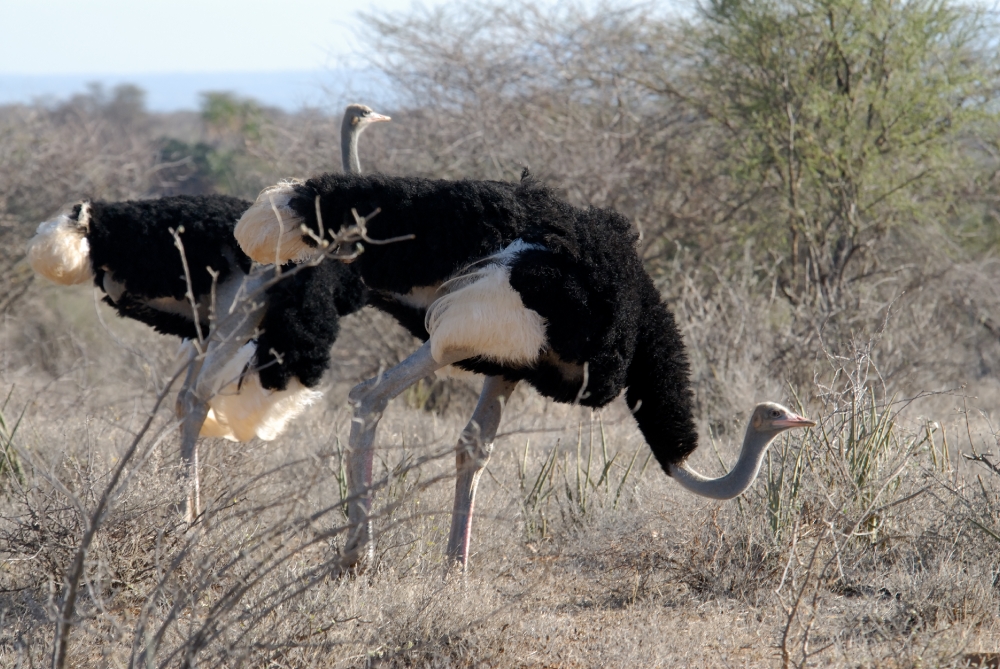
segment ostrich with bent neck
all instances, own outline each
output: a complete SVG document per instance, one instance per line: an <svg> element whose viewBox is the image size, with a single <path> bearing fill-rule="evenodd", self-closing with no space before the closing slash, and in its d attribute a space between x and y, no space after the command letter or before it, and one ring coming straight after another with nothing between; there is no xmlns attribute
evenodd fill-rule
<svg viewBox="0 0 1000 669"><path fill-rule="evenodd" d="M315 389L330 364L330 348L337 337L339 317L362 308L366 292L354 268L330 260L305 269L271 285L244 314L246 296L272 279L270 271L251 271L251 260L240 250L233 236L234 225L251 203L225 195L177 196L121 202L84 201L52 220L40 224L26 251L33 271L60 285L93 282L120 316L144 322L158 332L185 338L189 352L194 354L194 343L207 336L200 361L195 360L178 398L184 469L190 488L184 516L191 522L198 514L198 437L221 437L235 441L274 440L297 415L322 394ZM343 162L348 173L360 170L357 152L359 135L372 123L391 120L361 104L347 106L342 125ZM240 305L236 326L221 321ZM175 233L183 242L184 260L175 246ZM220 325L226 336L209 333Z"/></svg>
<svg viewBox="0 0 1000 669"><path fill-rule="evenodd" d="M349 518L354 530L346 545L346 558L356 561L370 557L372 461L376 426L390 399L437 369L451 364L486 376L480 400L456 448L457 481L448 556L464 567L468 559L472 515L477 484L491 453L503 406L521 380L556 401L602 407L622 393L651 449L665 472L693 493L725 500L741 494L755 479L768 444L780 431L814 424L779 404L761 404L754 410L739 461L727 476L709 480L684 464L697 445L687 358L677 325L636 252L637 237L628 220L612 210L574 208L525 174L519 184L493 181L435 181L409 177L330 175L299 183L283 183L265 190L237 224L235 235L243 250L258 262L282 261L303 260L318 252L317 234L353 220L353 211L365 215L380 210L368 225L368 239L406 239L388 244L367 244L355 263L369 292L369 303L388 312L425 343L403 362L350 391L356 413L351 428L348 472L350 489Z"/></svg>

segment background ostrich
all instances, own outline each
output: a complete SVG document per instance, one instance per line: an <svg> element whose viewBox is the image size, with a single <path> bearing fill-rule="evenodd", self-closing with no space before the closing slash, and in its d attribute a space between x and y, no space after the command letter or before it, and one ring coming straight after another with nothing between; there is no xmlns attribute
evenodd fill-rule
<svg viewBox="0 0 1000 669"><path fill-rule="evenodd" d="M235 222L250 203L225 196L175 196L152 200L114 203L88 202L76 205L71 212L42 224L27 248L29 261L36 272L61 284L83 283L92 278L119 315L144 322L157 331L185 338L187 358L198 357L200 364L191 367L178 399L178 411L182 419L182 458L197 493L197 436L212 436L243 442L254 437L272 440L303 410L321 395L314 389L329 365L329 349L337 335L339 315L353 312L364 303L363 288L350 267L333 261L301 268L293 275L268 287L254 302L244 299L273 279L273 270L251 272L251 262L232 238ZM176 230L183 244L184 261L171 230ZM196 494L190 511L197 511Z"/></svg>
<svg viewBox="0 0 1000 669"><path fill-rule="evenodd" d="M390 121L391 117L377 113L367 106L359 104L352 104L347 106L342 122L341 133L342 164L344 173L357 174L362 173L358 151L358 141L362 132L372 123Z"/></svg>
<svg viewBox="0 0 1000 669"><path fill-rule="evenodd" d="M186 338L189 373L178 398L178 412L182 419L182 456L191 486L187 514L190 520L198 513L197 438L203 436L241 441L276 438L290 421L322 394L313 390L330 364L330 349L339 331L339 318L362 307L366 294L355 269L334 261L300 268L279 282L273 282L273 272L251 272L251 260L239 249L232 234L236 221L251 203L223 195L175 196L143 201L78 203L70 212L40 225L28 248L28 260L37 273L63 286L93 281L105 294L104 300L121 316L141 321L162 333ZM357 165L357 138L370 123L390 120L362 105L349 105L344 113L343 163ZM241 311L224 333L213 332L213 326L240 307ZM266 283L272 283L256 303L237 304ZM176 245L175 230L183 245L184 259Z"/></svg>
<svg viewBox="0 0 1000 669"><path fill-rule="evenodd" d="M636 237L627 219L611 210L573 208L526 175L519 184L478 181L433 181L408 177L325 175L300 184L280 184L263 192L237 225L235 236L249 256L265 263L278 253L281 261L306 258L316 252L316 240L301 231L301 225L320 235L317 207L327 228L349 221L352 209L365 214L381 209L367 228L370 238L381 239L412 235L412 240L384 245L368 245L355 263L370 293L369 302L389 312L425 343L414 354L387 372L354 388L350 396L356 410L350 437L350 519L357 531L347 544L348 557L359 559L370 550L370 490L375 429L388 401L417 380L450 363L486 375L480 400L456 448L458 473L448 556L463 566L467 564L473 506L478 479L490 455L503 404L522 379L553 400L600 408L626 390L626 399L649 446L666 473L694 493L723 500L740 495L755 479L766 447L779 431L814 424L780 405L764 404L754 410L739 461L729 475L711 480L692 471L683 463L697 445L687 359L677 326L635 252Z"/></svg>

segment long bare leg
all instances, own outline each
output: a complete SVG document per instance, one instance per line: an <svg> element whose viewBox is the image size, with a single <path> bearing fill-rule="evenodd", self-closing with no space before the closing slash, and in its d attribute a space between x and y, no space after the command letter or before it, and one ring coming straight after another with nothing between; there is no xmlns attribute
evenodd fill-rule
<svg viewBox="0 0 1000 669"><path fill-rule="evenodd" d="M207 404L198 398L196 392L196 384L203 360L197 358L197 350L192 346L185 380L177 399L176 411L181 420L181 445L182 475L185 491L185 496L183 513L185 522L192 524L200 513L197 446L200 431L208 410Z"/></svg>
<svg viewBox="0 0 1000 669"><path fill-rule="evenodd" d="M468 424L460 437L456 450L456 466L457 470L455 498L447 556L449 560L460 565L463 571L467 565L471 533L471 527L477 484L493 450L493 443L500 421L503 408L518 383L501 377L487 376L477 406Z"/></svg>
<svg viewBox="0 0 1000 669"><path fill-rule="evenodd" d="M184 519L189 524L194 522L200 513L200 489L198 459L198 442L199 433L206 417L208 409L207 404L195 397L193 392L189 391L187 400L183 402L184 407L181 426L182 442L181 452L185 485Z"/></svg>
<svg viewBox="0 0 1000 669"><path fill-rule="evenodd" d="M352 564L372 557L371 535L372 531L370 518L372 470L375 436L378 423L389 401L411 385L440 368L468 357L467 353L454 352L441 361L434 359L429 341L403 361L377 377L361 383L350 392L349 398L354 407L349 444L347 473L349 490L348 517L352 529L345 545L345 560Z"/></svg>
<svg viewBox="0 0 1000 669"><path fill-rule="evenodd" d="M186 492L184 514L186 522L193 523L200 513L200 486L198 462L198 438L209 409L209 402L218 383L216 377L225 365L253 336L263 315L263 301L253 304L248 302L238 309L233 306L242 294L231 286L229 290L218 296L217 307L220 312L220 326L209 333L207 348L202 358L197 356L197 351L193 346L185 381L177 398L177 411L181 419L181 453ZM266 271L249 276L242 284L243 295L253 293L272 275ZM228 332L222 332L228 326Z"/></svg>

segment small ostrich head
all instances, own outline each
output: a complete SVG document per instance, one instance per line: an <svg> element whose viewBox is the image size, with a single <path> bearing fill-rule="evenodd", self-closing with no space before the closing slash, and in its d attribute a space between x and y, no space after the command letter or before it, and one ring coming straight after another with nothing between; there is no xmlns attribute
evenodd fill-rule
<svg viewBox="0 0 1000 669"><path fill-rule="evenodd" d="M816 425L815 421L810 420L777 403L769 402L764 402L755 407L748 426L748 432L754 432L769 440L773 440L779 434L787 430L802 427L812 427Z"/></svg>
<svg viewBox="0 0 1000 669"><path fill-rule="evenodd" d="M351 104L346 107L345 114L343 121L342 129L355 128L359 130L372 123L390 121L391 117L377 113L368 106L361 104Z"/></svg>
<svg viewBox="0 0 1000 669"><path fill-rule="evenodd" d="M63 214L54 219L41 223L27 246L27 256L30 265L35 272L56 283L67 285L84 283L92 279L94 275L90 260L90 247L86 236L89 230L90 212L90 202L83 202L75 207L70 214Z"/></svg>
<svg viewBox="0 0 1000 669"><path fill-rule="evenodd" d="M752 414L745 434L743 446L737 462L729 473L717 479L710 479L689 468L686 463L670 466L670 474L680 485L696 495L723 500L734 498L746 491L757 477L765 454L769 446L778 435L789 429L813 427L816 423L779 404L768 402L757 404Z"/></svg>

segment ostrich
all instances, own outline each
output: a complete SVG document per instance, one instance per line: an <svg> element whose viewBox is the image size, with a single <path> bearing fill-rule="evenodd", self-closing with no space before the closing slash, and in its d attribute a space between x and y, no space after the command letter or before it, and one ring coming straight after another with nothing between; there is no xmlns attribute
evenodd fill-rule
<svg viewBox="0 0 1000 669"><path fill-rule="evenodd" d="M182 458L190 488L185 512L189 521L198 514L197 437L220 437L235 441L272 440L321 393L314 389L330 364L330 349L338 333L339 316L358 310L365 303L365 289L355 269L333 260L301 268L278 283L272 271L251 271L251 260L240 250L233 236L234 223L252 203L223 195L175 196L143 201L78 203L71 211L41 225L28 246L28 259L35 272L63 286L93 281L119 316L141 321L159 332L184 338L184 350L192 364L178 399L178 413L182 420ZM369 123L390 120L362 105L348 105L343 118L344 165L358 166L357 139ZM246 297L265 286L260 303L246 302ZM219 317L239 311L228 326ZM197 357L196 341L206 355ZM223 325L224 336L212 328ZM178 250L175 231L183 246Z"/></svg>
<svg viewBox="0 0 1000 669"><path fill-rule="evenodd" d="M391 117L377 113L367 106L359 104L351 104L346 108L341 127L341 144L343 172L349 174L361 174L362 171L358 154L358 141L362 132L372 123L390 121Z"/></svg>
<svg viewBox="0 0 1000 669"><path fill-rule="evenodd" d="M425 343L403 362L350 391L355 414L351 429L348 473L350 478L349 520L354 529L345 547L347 560L370 559L372 458L377 423L389 400L420 379L449 364L486 375L480 399L456 449L456 491L447 556L464 569L468 560L473 509L478 481L489 458L504 404L521 380L555 401L602 407L623 392L646 441L667 475L695 494L727 500L744 492L756 478L766 447L781 431L815 424L779 404L760 404L753 412L739 460L731 472L718 479L705 478L684 463L697 446L687 359L678 328L636 253L636 236L626 218L610 210L575 208L524 173L520 184L484 181L435 181L408 177L324 175L302 183L282 183L263 191L235 228L236 238L247 255L261 262L272 260L304 260L319 250L315 237L358 213L380 212L367 227L368 238L383 239L412 235L410 241L367 246L355 262L369 292L369 303L387 311Z"/></svg>
<svg viewBox="0 0 1000 669"><path fill-rule="evenodd" d="M233 197L217 196L174 196L142 201L79 203L71 211L41 225L28 247L28 259L35 272L63 286L93 281L119 316L141 321L158 332L184 338L184 356L201 360L191 367L178 399L178 413L182 420L182 458L191 488L186 513L190 521L198 513L197 437L220 437L235 441L274 440L295 417L322 395L314 389L330 363L329 350L338 333L338 318L359 308L364 304L364 289L351 266L331 261L303 268L280 282L273 281L274 270L252 271L250 259L240 250L233 237L234 223L251 204ZM174 231L183 243L183 258L175 243ZM245 299L263 288L264 294L252 300Z"/></svg>

